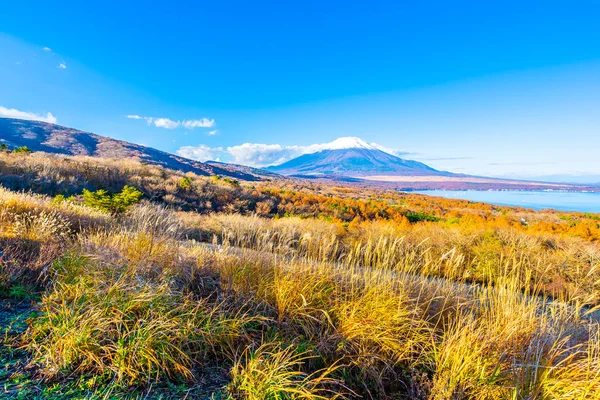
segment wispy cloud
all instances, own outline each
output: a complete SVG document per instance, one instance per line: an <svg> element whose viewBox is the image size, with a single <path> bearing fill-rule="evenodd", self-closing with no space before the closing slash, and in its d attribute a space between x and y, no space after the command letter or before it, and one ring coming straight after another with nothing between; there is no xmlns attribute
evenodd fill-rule
<svg viewBox="0 0 600 400"><path fill-rule="evenodd" d="M191 129L200 127L201 128L208 128L212 127L216 124L215 123L214 119L213 119L201 118L203 119L191 120L185 120L181 122L181 126L182 125L186 128Z"/></svg>
<svg viewBox="0 0 600 400"><path fill-rule="evenodd" d="M368 144L376 148L389 154L395 155L395 156L399 157L407 155L414 155L417 153L413 153L399 150L383 146L373 142Z"/></svg>
<svg viewBox="0 0 600 400"><path fill-rule="evenodd" d="M57 68L62 69L67 69L67 67L65 61L61 61L61 64L60 62Z"/></svg>
<svg viewBox="0 0 600 400"><path fill-rule="evenodd" d="M183 120L173 120L169 118L144 117L136 114L126 115L126 118L137 120L145 120L148 124L153 125L160 128L170 129L174 129L179 127L183 127L187 129L204 128L209 128L215 126L215 122L214 119L203 118L199 119ZM209 135L216 134L216 129L213 133L208 133Z"/></svg>
<svg viewBox="0 0 600 400"><path fill-rule="evenodd" d="M499 162L489 163L488 165L492 166L513 165L549 165L560 164L564 162L565 161L551 161L531 162L522 162L516 161L518 162Z"/></svg>
<svg viewBox="0 0 600 400"><path fill-rule="evenodd" d="M37 114L31 112L21 111L16 109L12 109L0 106L0 117L39 121L51 123L56 123L57 121L56 117L52 113L48 112L46 116Z"/></svg>
<svg viewBox="0 0 600 400"><path fill-rule="evenodd" d="M205 133L208 134L206 135L213 136L218 134L218 130L212 130Z"/></svg>
<svg viewBox="0 0 600 400"><path fill-rule="evenodd" d="M46 52L52 52L52 49L48 47L43 47L42 50Z"/></svg>
<svg viewBox="0 0 600 400"><path fill-rule="evenodd" d="M468 160L475 159L472 157L432 157L430 158L419 158L419 160L424 161L442 161L461 160Z"/></svg>

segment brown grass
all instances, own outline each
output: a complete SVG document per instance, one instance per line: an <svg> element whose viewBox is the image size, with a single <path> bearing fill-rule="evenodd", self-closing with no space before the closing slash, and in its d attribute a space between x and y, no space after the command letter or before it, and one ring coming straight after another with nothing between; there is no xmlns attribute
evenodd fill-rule
<svg viewBox="0 0 600 400"><path fill-rule="evenodd" d="M270 219L254 215L177 213L146 201L117 218L72 202L54 202L49 197L0 190L0 194L0 249L2 253L2 296L11 296L33 279L40 297L39 316L31 320L27 332L17 338L40 377L51 384L64 382L70 377L93 377L97 385L121 385L147 388L159 382L202 382L207 371L222 371L229 383L225 389L233 398L259 399L324 398L541 399L575 399L600 398L600 344L598 315L600 251L596 242L554 234L531 234L510 226L492 228L432 222L408 224L404 221L369 220L345 225L324 219L294 217Z"/></svg>

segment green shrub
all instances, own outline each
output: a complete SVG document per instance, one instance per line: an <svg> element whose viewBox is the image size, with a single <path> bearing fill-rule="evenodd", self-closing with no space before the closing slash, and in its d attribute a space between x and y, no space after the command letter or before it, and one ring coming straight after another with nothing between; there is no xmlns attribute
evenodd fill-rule
<svg viewBox="0 0 600 400"><path fill-rule="evenodd" d="M405 217L412 223L416 222L425 221L436 222L441 220L440 218L430 214L423 212L414 212L410 211L405 214Z"/></svg>
<svg viewBox="0 0 600 400"><path fill-rule="evenodd" d="M240 186L240 184L238 180L227 177L223 177L216 175L214 175L210 178L214 181L223 181L234 186Z"/></svg>
<svg viewBox="0 0 600 400"><path fill-rule="evenodd" d="M82 194L85 205L113 214L120 214L126 211L130 207L138 203L143 194L143 193L131 186L125 185L120 193L112 194L112 195L103 189L98 190L94 192L84 189Z"/></svg>
<svg viewBox="0 0 600 400"><path fill-rule="evenodd" d="M178 187L183 190L186 191L187 191L191 190L192 186L192 179L188 177L183 177L185 178L181 178L178 182Z"/></svg>
<svg viewBox="0 0 600 400"><path fill-rule="evenodd" d="M234 186L239 186L240 184L238 180L237 179L233 179L226 177L222 179L222 180Z"/></svg>
<svg viewBox="0 0 600 400"><path fill-rule="evenodd" d="M15 153L31 153L32 151L26 146L22 146L17 148L16 148L12 151Z"/></svg>

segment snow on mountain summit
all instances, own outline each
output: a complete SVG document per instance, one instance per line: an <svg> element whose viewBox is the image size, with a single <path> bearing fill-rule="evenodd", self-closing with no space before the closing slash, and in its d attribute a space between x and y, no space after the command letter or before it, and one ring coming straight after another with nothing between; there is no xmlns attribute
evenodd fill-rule
<svg viewBox="0 0 600 400"><path fill-rule="evenodd" d="M354 177L361 176L373 176L382 175L399 176L433 175L444 174L418 161L399 158L375 143L370 144L357 137L341 137L331 142L313 146L305 153L281 164L268 167L269 171L285 175L313 176L324 176L329 175Z"/></svg>
<svg viewBox="0 0 600 400"><path fill-rule="evenodd" d="M330 150L348 149L353 148L358 148L372 150L376 150L377 148L369 144L363 140L357 137L341 137L329 143L323 145L323 149Z"/></svg>

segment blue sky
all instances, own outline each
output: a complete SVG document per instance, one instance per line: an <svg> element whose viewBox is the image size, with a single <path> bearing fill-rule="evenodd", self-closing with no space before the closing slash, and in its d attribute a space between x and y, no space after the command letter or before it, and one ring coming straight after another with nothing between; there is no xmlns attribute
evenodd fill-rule
<svg viewBox="0 0 600 400"><path fill-rule="evenodd" d="M283 155L299 154L309 146L345 136L357 136L440 169L493 176L536 177L555 175L584 175L600 181L600 26L597 22L600 5L595 1L563 2L326 2L176 2L45 2L29 1L4 4L0 13L0 114L13 115L18 111L55 119L60 124L191 156L262 165Z"/></svg>

